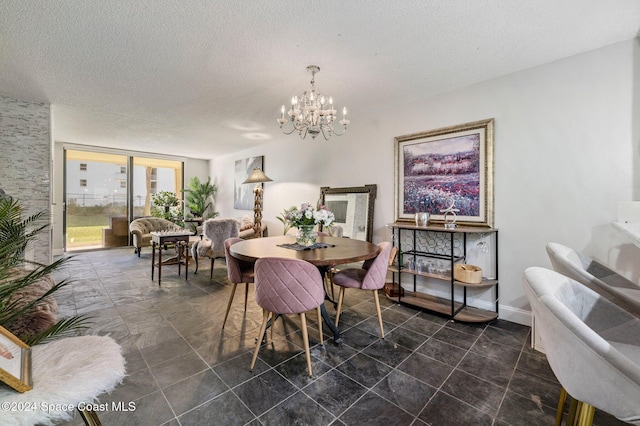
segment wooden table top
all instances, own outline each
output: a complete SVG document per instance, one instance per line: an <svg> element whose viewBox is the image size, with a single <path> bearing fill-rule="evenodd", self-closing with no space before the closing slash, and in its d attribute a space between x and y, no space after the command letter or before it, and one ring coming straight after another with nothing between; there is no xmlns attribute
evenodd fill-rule
<svg viewBox="0 0 640 426"><path fill-rule="evenodd" d="M279 257L305 260L317 266L327 266L355 262L374 258L378 253L378 246L368 242L354 239L319 236L317 242L335 245L333 247L321 248L309 250L296 250L282 247L278 245L295 243L295 238L292 234L283 236L256 238L243 241L233 244L230 248L230 252L233 257L246 261L253 262L259 258L268 257Z"/></svg>

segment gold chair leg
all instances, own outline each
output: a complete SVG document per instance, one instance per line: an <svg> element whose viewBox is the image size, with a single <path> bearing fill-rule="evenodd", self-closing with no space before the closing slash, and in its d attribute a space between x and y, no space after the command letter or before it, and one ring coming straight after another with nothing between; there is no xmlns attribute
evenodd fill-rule
<svg viewBox="0 0 640 426"><path fill-rule="evenodd" d="M335 324L336 328L339 324L339 321L342 309L345 287L340 287L338 300L338 304L336 312L336 317Z"/></svg>
<svg viewBox="0 0 640 426"><path fill-rule="evenodd" d="M268 319L270 312L263 309L263 320L257 340L256 347L253 355L252 360L250 367L250 371L252 371L254 367L262 341L265 332Z"/></svg>
<svg viewBox="0 0 640 426"><path fill-rule="evenodd" d="M566 390L562 386L561 388L558 403L556 415L556 419L555 426L561 426L564 412L564 407L566 402L567 394Z"/></svg>
<svg viewBox="0 0 640 426"><path fill-rule="evenodd" d="M380 330L381 334L381 338L384 338L384 331L382 319L381 310L379 300L378 291L373 289L373 293L376 307Z"/></svg>
<svg viewBox="0 0 640 426"><path fill-rule="evenodd" d="M323 337L322 322L321 309L319 305L317 308L317 315L319 334L319 340L321 345L323 345Z"/></svg>
<svg viewBox="0 0 640 426"><path fill-rule="evenodd" d="M582 403L574 398L572 398L570 405L567 421L566 425L572 426L576 426L578 421L577 414Z"/></svg>
<svg viewBox="0 0 640 426"><path fill-rule="evenodd" d="M102 426L101 421L100 421L96 412L92 410L86 409L79 409L78 407L78 411L83 421L86 426Z"/></svg>
<svg viewBox="0 0 640 426"><path fill-rule="evenodd" d="M232 289L228 302L222 327L224 329L230 309L231 306L233 301L237 285L237 283L233 283Z"/></svg>
<svg viewBox="0 0 640 426"><path fill-rule="evenodd" d="M310 352L308 337L308 333L305 313L304 312L300 314L301 322L301 327L305 352L309 376L312 377L312 370Z"/></svg>
<svg viewBox="0 0 640 426"><path fill-rule="evenodd" d="M595 413L595 407L589 404L582 402L579 415L579 419L578 426L591 426L593 422L593 418Z"/></svg>

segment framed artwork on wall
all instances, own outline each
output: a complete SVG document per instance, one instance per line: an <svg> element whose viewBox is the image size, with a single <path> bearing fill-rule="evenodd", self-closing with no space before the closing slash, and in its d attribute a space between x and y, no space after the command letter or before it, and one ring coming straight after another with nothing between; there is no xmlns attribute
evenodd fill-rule
<svg viewBox="0 0 640 426"><path fill-rule="evenodd" d="M254 206L254 200L253 185L247 185L243 183L251 173L253 169L257 167L263 170L263 164L264 156L255 156L235 161L234 192L234 208L240 210L252 210Z"/></svg>
<svg viewBox="0 0 640 426"><path fill-rule="evenodd" d="M430 214L430 220L435 223L444 223L444 216L441 212L453 205L457 212L457 224L493 227L493 136L494 118L478 121L394 138L395 146L395 221L414 221L415 213L426 212Z"/></svg>
<svg viewBox="0 0 640 426"><path fill-rule="evenodd" d="M19 392L24 392L32 389L31 368L31 348L6 329L0 326L0 380Z"/></svg>

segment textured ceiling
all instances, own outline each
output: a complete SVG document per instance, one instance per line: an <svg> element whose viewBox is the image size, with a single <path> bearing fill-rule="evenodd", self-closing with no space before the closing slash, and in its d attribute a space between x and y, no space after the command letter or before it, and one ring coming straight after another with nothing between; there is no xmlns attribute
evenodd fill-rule
<svg viewBox="0 0 640 426"><path fill-rule="evenodd" d="M508 0L325 0L321 1L209 0L1 0L0 5L0 93L17 99L53 103L56 139L63 141L208 158L244 149L281 136L275 119L282 104L308 88L307 64L322 67L315 84L322 93L333 96L338 106L348 105L353 124L383 107L423 98L639 36L640 4L637 0Z"/></svg>

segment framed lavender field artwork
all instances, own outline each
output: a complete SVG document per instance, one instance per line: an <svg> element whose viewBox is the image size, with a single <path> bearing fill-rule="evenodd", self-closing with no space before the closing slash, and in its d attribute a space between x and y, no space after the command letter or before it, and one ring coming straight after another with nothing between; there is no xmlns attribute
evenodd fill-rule
<svg viewBox="0 0 640 426"><path fill-rule="evenodd" d="M457 212L457 224L493 227L493 118L419 133L395 137L395 221L414 221L415 214L421 212L430 213L430 220L434 223L444 223L444 215L441 211L453 205Z"/></svg>

